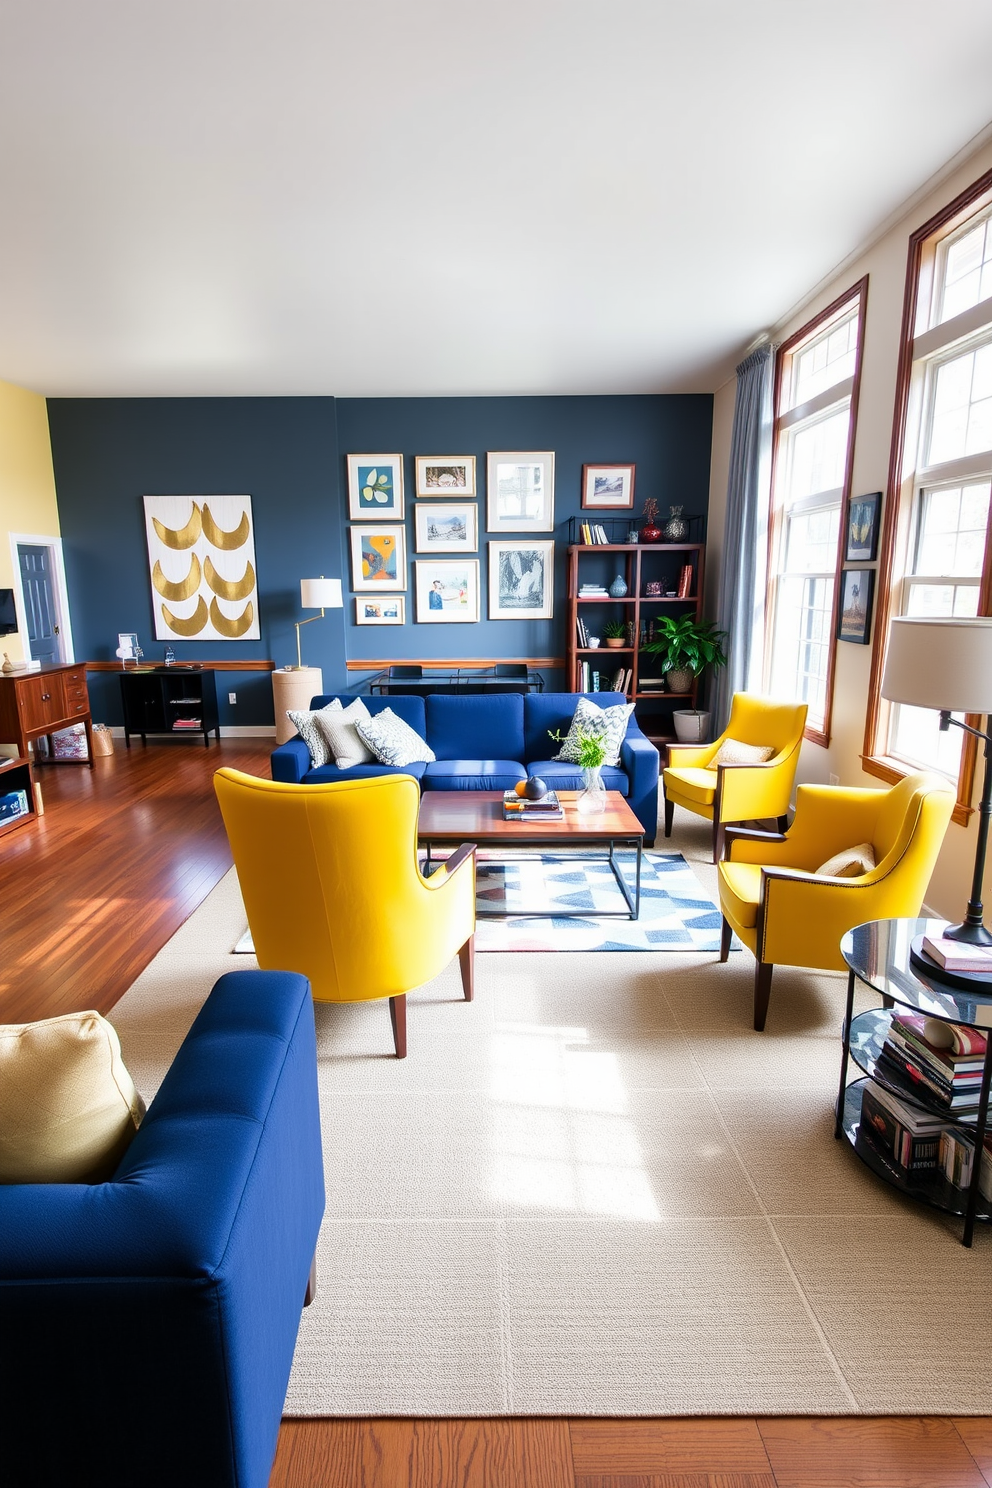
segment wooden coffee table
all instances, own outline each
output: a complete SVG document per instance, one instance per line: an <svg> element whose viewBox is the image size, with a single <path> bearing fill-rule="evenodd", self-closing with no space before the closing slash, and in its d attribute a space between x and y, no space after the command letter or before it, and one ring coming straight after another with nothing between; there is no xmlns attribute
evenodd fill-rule
<svg viewBox="0 0 992 1488"><path fill-rule="evenodd" d="M576 854L577 861L607 859L628 910L594 911L595 918L617 917L635 919L639 915L641 866L644 829L620 792L606 792L606 809L598 815L582 815L577 809L578 791L558 791L565 820L503 820L502 791L479 792L467 791L441 792L427 791L422 794L418 826L418 841L426 846L428 866L432 861L432 847L455 846L467 841L489 848L519 848L539 845L569 848L601 845L607 851ZM635 849L635 878L632 892L615 855L618 845ZM553 913L546 908L532 911L509 911L513 917L548 917ZM554 917L590 918L589 910L554 910ZM509 917L506 912L477 910L478 917Z"/></svg>

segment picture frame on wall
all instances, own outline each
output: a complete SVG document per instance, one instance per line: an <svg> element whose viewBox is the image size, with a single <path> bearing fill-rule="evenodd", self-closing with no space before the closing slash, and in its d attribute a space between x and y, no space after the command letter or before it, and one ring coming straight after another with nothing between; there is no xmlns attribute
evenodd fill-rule
<svg viewBox="0 0 992 1488"><path fill-rule="evenodd" d="M478 516L476 503L472 502L444 505L421 503L414 508L416 553L465 553L476 552L478 548Z"/></svg>
<svg viewBox="0 0 992 1488"><path fill-rule="evenodd" d="M407 584L405 528L397 525L368 524L349 528L353 591L375 591L382 592L406 590Z"/></svg>
<svg viewBox="0 0 992 1488"><path fill-rule="evenodd" d="M581 505L583 509L632 509L634 504L634 480L636 467L632 464L583 464Z"/></svg>
<svg viewBox="0 0 992 1488"><path fill-rule="evenodd" d="M360 596L356 597L356 625L367 625L384 626L405 624L405 610L406 600L404 595L392 595L370 597Z"/></svg>
<svg viewBox="0 0 992 1488"><path fill-rule="evenodd" d="M869 642L872 612L875 571L871 569L843 569L841 576L841 591L837 635L838 640L865 645Z"/></svg>
<svg viewBox="0 0 992 1488"><path fill-rule="evenodd" d="M845 562L874 562L877 556L879 529L879 519L882 493L880 491L857 497L849 497L847 520Z"/></svg>
<svg viewBox="0 0 992 1488"><path fill-rule="evenodd" d="M351 520L402 520L404 516L403 460L402 454L347 454L349 502L349 516Z"/></svg>
<svg viewBox="0 0 992 1488"><path fill-rule="evenodd" d="M487 531L495 532L554 531L554 474L555 456L553 451L500 451L487 454Z"/></svg>
<svg viewBox="0 0 992 1488"><path fill-rule="evenodd" d="M478 622L480 615L479 593L480 577L480 564L478 559L446 559L442 560L416 560L414 564L418 623L445 623Z"/></svg>
<svg viewBox="0 0 992 1488"><path fill-rule="evenodd" d="M503 620L551 619L554 612L554 540L515 539L489 542L489 618Z"/></svg>
<svg viewBox="0 0 992 1488"><path fill-rule="evenodd" d="M424 455L415 457L415 482L416 496L429 498L472 497L476 496L476 456L456 455Z"/></svg>

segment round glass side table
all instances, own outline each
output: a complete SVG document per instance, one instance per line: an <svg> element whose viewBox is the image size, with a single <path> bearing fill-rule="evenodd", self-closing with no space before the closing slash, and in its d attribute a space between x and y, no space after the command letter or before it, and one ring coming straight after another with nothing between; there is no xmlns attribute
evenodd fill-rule
<svg viewBox="0 0 992 1488"><path fill-rule="evenodd" d="M992 1221L992 1200L981 1193L982 1157L988 1111L992 1057L987 1046L992 1040L992 979L976 975L967 989L952 987L926 974L911 956L912 941L925 933L937 939L948 921L920 918L873 921L857 926L842 938L840 951L849 969L840 1081L836 1111L835 1137L845 1137L865 1164L904 1195L964 1218L962 1244L971 1246L975 1220ZM977 1093L977 1105L953 1112L922 1084L900 1079L880 1059L895 1005L925 1017L972 1027L989 1036ZM870 1079L905 1103L962 1130L975 1142L970 1185L966 1188L954 1187L939 1166L907 1170L862 1131L862 1097ZM853 1007L857 980L876 991L884 1006L854 1016ZM847 1085L849 1060L867 1077Z"/></svg>

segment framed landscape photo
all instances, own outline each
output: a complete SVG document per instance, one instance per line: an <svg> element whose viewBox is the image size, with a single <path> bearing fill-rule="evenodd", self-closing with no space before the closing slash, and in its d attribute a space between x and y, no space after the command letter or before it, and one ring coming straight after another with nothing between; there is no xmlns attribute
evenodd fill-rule
<svg viewBox="0 0 992 1488"><path fill-rule="evenodd" d="M554 562L554 540L511 540L489 542L489 619L549 619L553 617Z"/></svg>
<svg viewBox="0 0 992 1488"><path fill-rule="evenodd" d="M438 455L425 455L415 457L415 483L417 497L471 497L476 495L476 456Z"/></svg>
<svg viewBox="0 0 992 1488"><path fill-rule="evenodd" d="M874 561L877 556L881 491L858 497L851 497L849 501L845 555L845 561Z"/></svg>
<svg viewBox="0 0 992 1488"><path fill-rule="evenodd" d="M376 591L405 590L407 586L405 532L405 527L388 525L365 525L350 527L352 578L352 589L356 591Z"/></svg>
<svg viewBox="0 0 992 1488"><path fill-rule="evenodd" d="M491 532L554 531L554 452L504 452L488 452L487 461L487 530Z"/></svg>
<svg viewBox="0 0 992 1488"><path fill-rule="evenodd" d="M873 569L847 569L842 571L840 609L837 634L838 639L854 643L867 645L869 641L875 573Z"/></svg>
<svg viewBox="0 0 992 1488"><path fill-rule="evenodd" d="M347 459L349 495L349 517L353 520L402 520L404 516L403 473L403 456L399 454L348 454Z"/></svg>
<svg viewBox="0 0 992 1488"><path fill-rule="evenodd" d="M356 597L356 625L403 625L405 621L405 595L388 596L367 598L362 596Z"/></svg>
<svg viewBox="0 0 992 1488"><path fill-rule="evenodd" d="M606 509L632 509L634 502L634 488L635 466L624 464L604 464L596 465L584 464L583 468L581 505L583 509L597 508Z"/></svg>
<svg viewBox="0 0 992 1488"><path fill-rule="evenodd" d="M480 565L478 559L450 559L431 561L417 560L414 565L418 623L443 623L474 622L479 620L479 577Z"/></svg>
<svg viewBox="0 0 992 1488"><path fill-rule="evenodd" d="M476 503L438 505L419 503L414 509L416 552L421 553L457 553L476 552L478 548L478 517Z"/></svg>

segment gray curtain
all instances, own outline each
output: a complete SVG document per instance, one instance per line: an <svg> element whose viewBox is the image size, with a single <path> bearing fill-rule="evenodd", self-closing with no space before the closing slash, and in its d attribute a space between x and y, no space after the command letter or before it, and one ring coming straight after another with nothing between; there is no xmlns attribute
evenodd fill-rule
<svg viewBox="0 0 992 1488"><path fill-rule="evenodd" d="M767 344L747 356L737 368L737 389L731 445L724 540L718 597L717 624L729 634L727 667L716 673L712 689L713 734L725 728L733 694L760 686L765 599L774 358L774 348Z"/></svg>

